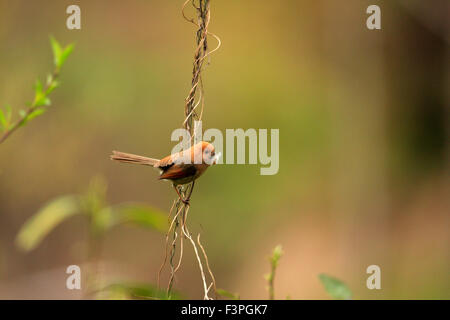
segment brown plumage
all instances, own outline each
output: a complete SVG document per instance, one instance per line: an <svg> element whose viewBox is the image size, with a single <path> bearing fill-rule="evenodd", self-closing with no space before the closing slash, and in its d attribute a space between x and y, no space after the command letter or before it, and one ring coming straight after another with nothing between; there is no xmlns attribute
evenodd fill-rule
<svg viewBox="0 0 450 320"><path fill-rule="evenodd" d="M160 160L122 152L114 151L111 159L121 162L128 163L146 165L159 169L161 173L158 179L171 181L175 186L189 183L200 177L209 166L216 163L220 155L215 155L214 145L202 141L185 151L170 155Z"/></svg>

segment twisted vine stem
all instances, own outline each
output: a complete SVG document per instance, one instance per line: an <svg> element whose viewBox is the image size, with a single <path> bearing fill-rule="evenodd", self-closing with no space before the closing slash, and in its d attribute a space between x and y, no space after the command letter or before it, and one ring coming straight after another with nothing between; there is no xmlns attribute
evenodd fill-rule
<svg viewBox="0 0 450 320"><path fill-rule="evenodd" d="M204 94L202 78L202 74L205 58L218 49L221 43L219 38L208 31L210 19L210 0L188 0L184 2L182 9L182 14L185 19L198 27L196 35L196 48L194 54L191 88L185 100L185 105L184 109L185 119L182 126L191 133L192 140L195 134L193 124L194 120L201 121L204 107ZM177 187L186 202L182 202L179 197L175 200L170 211L170 218L175 207L176 211L170 223L169 229L166 235L166 250L165 257L158 274L158 285L159 287L161 273L169 257L170 275L167 291L169 299L171 294L176 273L180 268L183 256L183 238L188 239L192 246L199 265L203 287L205 300L210 300L209 292L212 287L217 299L215 279L213 274L210 268L206 252L200 241L200 234L198 235L196 244L187 226L187 217L190 207L189 203L194 187L195 181L185 186ZM188 3L191 3L197 14L197 22L192 18L188 18L184 12ZM217 39L218 43L217 47L213 51L208 51L208 34ZM203 262L198 250L197 243L200 248L208 270L211 283L207 286L207 278L205 274ZM177 251L177 241L179 241L180 247L178 262L175 265L175 258ZM170 254L168 254L169 244L169 238L172 239L170 247ZM201 105L200 115L196 110L199 105Z"/></svg>

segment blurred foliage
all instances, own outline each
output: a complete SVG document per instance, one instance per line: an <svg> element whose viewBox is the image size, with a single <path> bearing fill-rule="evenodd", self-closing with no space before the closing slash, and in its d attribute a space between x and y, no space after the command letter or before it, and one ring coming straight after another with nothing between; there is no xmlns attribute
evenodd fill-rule
<svg viewBox="0 0 450 320"><path fill-rule="evenodd" d="M24 251L29 251L38 246L41 242L55 227L66 219L80 212L80 201L79 197L70 195L64 196L52 200L24 223L17 236L16 241L17 245Z"/></svg>
<svg viewBox="0 0 450 320"><path fill-rule="evenodd" d="M151 229L154 229L164 234L167 230L167 215L160 211L152 207L142 204L135 204L131 203L129 204L122 204L111 208L111 214L112 220L114 224L131 223L137 224L137 225Z"/></svg>
<svg viewBox="0 0 450 320"><path fill-rule="evenodd" d="M237 293L233 293L223 289L217 289L216 292L219 295L223 297L229 298L233 300L240 300L240 295Z"/></svg>
<svg viewBox="0 0 450 320"><path fill-rule="evenodd" d="M329 276L325 274L320 274L319 277L320 280L324 286L326 291L329 295L335 299L340 300L348 300L352 299L352 293L345 283L333 277Z"/></svg>
<svg viewBox="0 0 450 320"><path fill-rule="evenodd" d="M12 112L10 104L5 106L5 110L4 112L1 108L0 111L0 132L8 130L10 125L11 125Z"/></svg>
<svg viewBox="0 0 450 320"><path fill-rule="evenodd" d="M51 102L49 96L55 88L59 87L59 83L57 80L61 68L68 57L72 52L75 44L70 44L63 48L54 37L50 37L50 39L54 60L54 69L53 73L49 74L46 81L45 87L39 79L36 80L34 87L35 96L32 103L28 103L29 107L25 110L23 109L19 110L19 115L20 117L18 121L14 123L12 121L12 115L11 106L7 105L4 111L0 108L0 143L4 141L10 134L18 128L27 124L29 121L42 114L46 111L45 107L51 106Z"/></svg>
<svg viewBox="0 0 450 320"><path fill-rule="evenodd" d="M109 230L115 226L125 224L131 224L164 233L168 227L167 215L160 211L148 205L136 203L129 203L112 206L107 204L106 198L107 184L101 177L96 177L91 180L86 192L80 195L65 195L52 200L24 223L16 238L16 243L19 248L27 252L36 248L49 233L57 226L70 217L77 214L82 215L88 220L90 233L89 252L97 252L98 240ZM88 291L98 291L97 298L110 299L167 299L167 294L163 291L156 289L152 284L138 284L116 283L99 290L96 286L96 273L93 268L88 276ZM170 299L179 299L179 294L171 294ZM98 256L90 257L96 263Z"/></svg>
<svg viewBox="0 0 450 320"><path fill-rule="evenodd" d="M108 206L105 199L106 189L106 184L103 179L97 177L92 180L86 193L81 195L67 195L56 198L52 200L24 223L16 238L16 243L18 247L25 251L30 251L37 247L49 232L65 220L76 214L80 214L86 217L90 223L90 229L93 234L100 235L117 225L128 223L160 232L165 232L167 229L167 215L160 211L148 205L136 203L124 204L113 206Z"/></svg>
<svg viewBox="0 0 450 320"><path fill-rule="evenodd" d="M266 274L265 277L268 283L269 297L272 301L275 297L274 296L274 280L277 267L278 267L279 261L283 254L282 246L281 245L277 245L274 249L271 256L269 258L270 265L271 269L270 273Z"/></svg>
<svg viewBox="0 0 450 320"><path fill-rule="evenodd" d="M60 68L61 68L68 57L72 52L74 48L74 44L70 44L63 48L61 46L55 39L52 35L50 38L54 59L54 64L56 68L56 71L59 72Z"/></svg>
<svg viewBox="0 0 450 320"><path fill-rule="evenodd" d="M167 300L177 300L182 299L182 295L180 293L172 291L170 297L171 298L167 297L166 291L158 289L154 286L149 284L137 283L122 283L117 283L111 284L107 286L97 293L97 299L125 300L133 299L156 300L154 299Z"/></svg>

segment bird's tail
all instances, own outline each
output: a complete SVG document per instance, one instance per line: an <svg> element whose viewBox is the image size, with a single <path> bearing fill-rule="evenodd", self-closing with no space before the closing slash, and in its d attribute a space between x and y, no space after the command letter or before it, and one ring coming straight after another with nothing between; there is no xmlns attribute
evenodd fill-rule
<svg viewBox="0 0 450 320"><path fill-rule="evenodd" d="M155 159L141 156L132 154L115 151L112 152L114 153L110 156L111 160L115 160L120 162L145 165L151 166L155 166L159 161L158 159Z"/></svg>

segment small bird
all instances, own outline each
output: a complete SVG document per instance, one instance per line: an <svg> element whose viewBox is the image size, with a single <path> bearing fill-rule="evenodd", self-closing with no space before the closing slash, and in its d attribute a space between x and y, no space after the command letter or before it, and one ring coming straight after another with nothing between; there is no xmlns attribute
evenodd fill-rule
<svg viewBox="0 0 450 320"><path fill-rule="evenodd" d="M160 170L159 180L166 180L171 181L178 195L183 203L188 204L187 200L183 199L177 187L179 185L187 184L194 181L201 176L210 165L215 165L220 157L220 153L215 155L215 150L213 145L207 142L201 141L188 149L165 157L160 160L122 152L114 151L110 158L119 162L146 165L151 166Z"/></svg>

